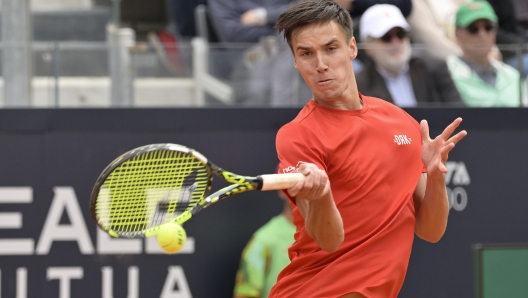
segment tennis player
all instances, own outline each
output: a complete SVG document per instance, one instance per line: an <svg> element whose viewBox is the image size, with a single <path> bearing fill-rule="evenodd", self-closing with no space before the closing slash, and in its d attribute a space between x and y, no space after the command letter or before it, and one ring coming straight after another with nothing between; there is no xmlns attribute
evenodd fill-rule
<svg viewBox="0 0 528 298"><path fill-rule="evenodd" d="M313 93L313 97L293 120L278 131L276 143L281 173L300 172L307 176L306 180L285 191L294 204L293 214L296 227L295 241L289 250L290 264L283 269L269 297L278 298L316 298L357 297L382 298L397 297L405 278L414 235L433 243L440 240L446 229L449 208L445 185L446 163L450 151L467 133L463 130L452 136L463 119L457 118L435 139L430 139L428 123L424 120L419 124L403 110L383 100L358 93L351 60L355 58L358 50L352 34L352 21L347 11L331 0L305 0L283 13L277 21L276 28L284 34L294 56L294 64Z"/></svg>

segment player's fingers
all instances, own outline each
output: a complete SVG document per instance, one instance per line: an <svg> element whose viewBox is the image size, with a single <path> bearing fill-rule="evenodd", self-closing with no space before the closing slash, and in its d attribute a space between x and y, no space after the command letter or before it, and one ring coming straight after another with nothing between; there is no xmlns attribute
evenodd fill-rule
<svg viewBox="0 0 528 298"><path fill-rule="evenodd" d="M443 173L447 173L448 171L447 167L442 163L439 165L439 170Z"/></svg>
<svg viewBox="0 0 528 298"><path fill-rule="evenodd" d="M306 176L302 185L299 189L295 188L290 190L296 192L298 197L302 198L306 200L315 200L321 198L324 193L325 193L326 185L328 181L328 177L325 171L318 168L317 165L310 163L303 163L298 167L298 171Z"/></svg>
<svg viewBox="0 0 528 298"><path fill-rule="evenodd" d="M325 188L323 190L323 195L322 193L321 197L325 195L330 192L331 192L330 182L331 181L327 180L325 186Z"/></svg>
<svg viewBox="0 0 528 298"><path fill-rule="evenodd" d="M304 181L300 181L293 186L287 190L288 194L292 197L296 197L299 193L300 191L304 186Z"/></svg>
<svg viewBox="0 0 528 298"><path fill-rule="evenodd" d="M453 142L447 144L441 148L441 154L448 153L455 147L455 143L451 143Z"/></svg>
<svg viewBox="0 0 528 298"><path fill-rule="evenodd" d="M453 143L449 143L440 150L441 157L441 161L444 162L446 162L448 158L448 156L451 151L455 146L455 144Z"/></svg>
<svg viewBox="0 0 528 298"><path fill-rule="evenodd" d="M441 134L441 137L445 140L446 140L452 135L455 130L460 124L462 122L462 118L458 117L460 118L455 119L452 123L447 126Z"/></svg>
<svg viewBox="0 0 528 298"><path fill-rule="evenodd" d="M303 168L299 167L299 172L303 173L306 176L301 187L300 188L297 195L303 198L304 199L310 199L310 192L312 191L316 174L316 173L313 169L307 168Z"/></svg>
<svg viewBox="0 0 528 298"><path fill-rule="evenodd" d="M310 164L308 164L304 163L300 165L297 170L301 173L305 175L305 176L309 176L313 169L312 168Z"/></svg>
<svg viewBox="0 0 528 298"><path fill-rule="evenodd" d="M328 181L328 177L324 171L323 170L319 170L318 173L318 181L316 185L314 185L314 196L315 198L319 198L323 196L325 192L325 190L327 186Z"/></svg>
<svg viewBox="0 0 528 298"><path fill-rule="evenodd" d="M320 170L322 169L318 169L313 171L313 182L310 194L311 199L319 199L322 195L328 178L325 172L326 171Z"/></svg>
<svg viewBox="0 0 528 298"><path fill-rule="evenodd" d="M420 122L420 128L421 132L422 142L423 143L429 140L430 139L429 134L429 128L427 120L426 121L425 119Z"/></svg>
<svg viewBox="0 0 528 298"><path fill-rule="evenodd" d="M461 140L467 135L467 133L464 129L463 131L461 131L454 136L448 139L447 142L448 143L452 143L456 144Z"/></svg>
<svg viewBox="0 0 528 298"><path fill-rule="evenodd" d="M303 188L299 192L299 196L307 200L316 200L321 198L327 183L328 178L324 170L316 169L311 172L309 179L306 179Z"/></svg>

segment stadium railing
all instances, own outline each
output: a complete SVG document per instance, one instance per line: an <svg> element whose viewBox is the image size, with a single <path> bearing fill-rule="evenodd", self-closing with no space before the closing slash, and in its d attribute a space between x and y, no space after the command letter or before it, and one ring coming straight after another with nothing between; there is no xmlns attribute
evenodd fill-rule
<svg viewBox="0 0 528 298"><path fill-rule="evenodd" d="M283 71L269 71L272 59L278 52L285 51L277 40L270 38L265 38L258 44L237 44L211 43L198 37L190 41L181 41L171 44L163 43L158 40L136 41L130 35L128 43L124 41L113 43L109 41L95 42L76 42L72 41L52 42L32 42L33 59L32 63L33 75L31 79L32 92L29 107L114 107L118 106L141 107L214 107L237 106L280 106L273 103L273 95L267 85L271 79L280 80L283 75L288 79L282 80L283 86L292 90L291 97L295 99L288 105L293 106L303 106L306 97L296 90L304 83L293 67L293 62L288 62L281 66ZM112 86L128 86L117 84L114 79L125 71L129 72L130 93L120 92L127 98L120 104L112 90ZM419 55L424 53L425 46L413 44L413 54ZM0 77L0 107L4 102L4 80ZM517 68L522 71L522 52L517 50L518 60ZM499 47L517 48L518 44ZM115 52L121 55L116 64ZM365 49L359 44L360 52ZM286 56L291 54L287 48ZM294 74L289 77L283 73ZM2 49L9 45L2 45Z"/></svg>

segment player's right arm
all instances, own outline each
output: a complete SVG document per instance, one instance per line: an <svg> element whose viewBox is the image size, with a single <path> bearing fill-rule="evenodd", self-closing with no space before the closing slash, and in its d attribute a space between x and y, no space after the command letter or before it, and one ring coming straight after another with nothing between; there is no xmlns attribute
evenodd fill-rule
<svg viewBox="0 0 528 298"><path fill-rule="evenodd" d="M298 208L305 221L305 228L307 233L314 239L321 249L331 253L336 251L343 241L344 237L343 221L333 198L327 174L322 170L318 168L315 164L304 163L299 166L298 171L306 176L305 180L296 184L288 190L288 194L295 199Z"/></svg>
<svg viewBox="0 0 528 298"><path fill-rule="evenodd" d="M295 168L307 178L287 190L288 194L293 200L304 220L306 232L318 245L323 250L334 253L344 240L343 222L332 195L329 179L324 169L326 158L326 150L320 139L309 126L298 123L290 123L281 128L277 134L276 144L277 152L283 168Z"/></svg>

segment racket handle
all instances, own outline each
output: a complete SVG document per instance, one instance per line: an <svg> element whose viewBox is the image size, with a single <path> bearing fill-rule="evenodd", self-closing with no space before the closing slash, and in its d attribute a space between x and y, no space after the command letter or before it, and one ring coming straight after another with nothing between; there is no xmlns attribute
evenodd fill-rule
<svg viewBox="0 0 528 298"><path fill-rule="evenodd" d="M296 184L296 183L305 179L304 175L300 173L288 173L284 174L268 174L259 176L262 180L262 186L260 190L264 191L269 190L277 190L286 189L291 187Z"/></svg>

